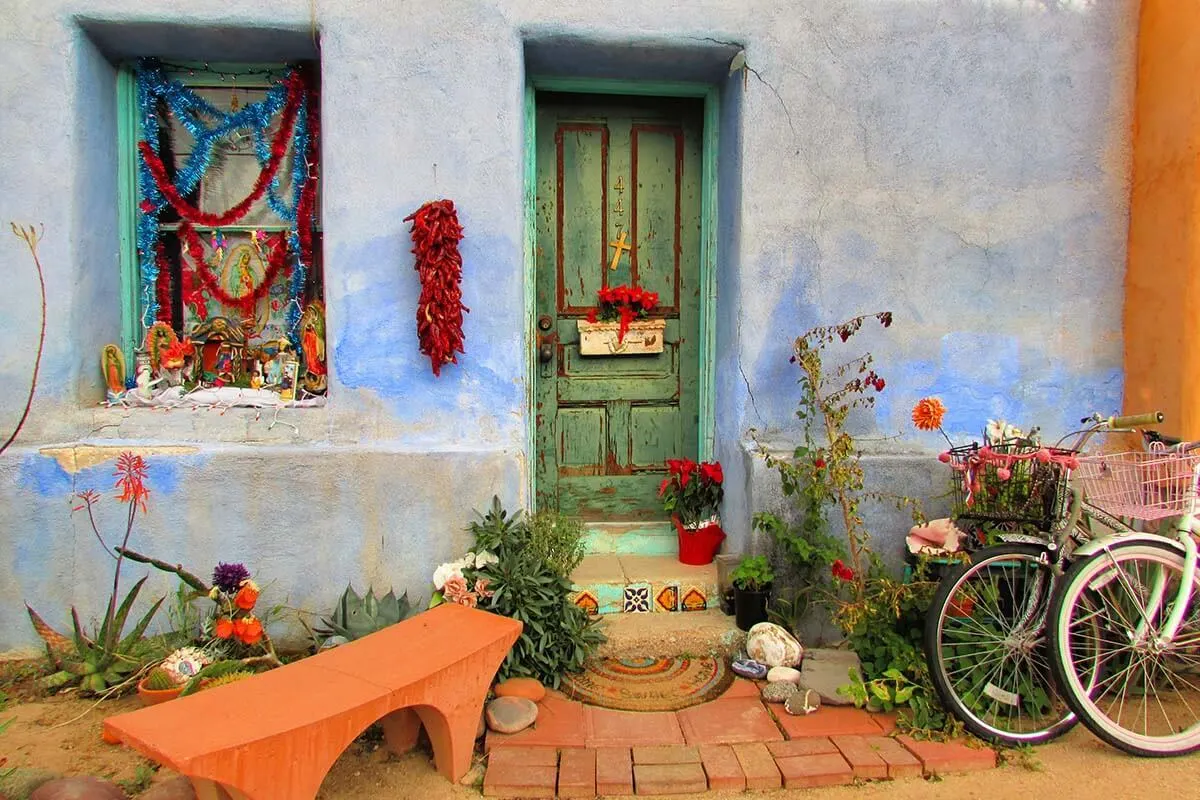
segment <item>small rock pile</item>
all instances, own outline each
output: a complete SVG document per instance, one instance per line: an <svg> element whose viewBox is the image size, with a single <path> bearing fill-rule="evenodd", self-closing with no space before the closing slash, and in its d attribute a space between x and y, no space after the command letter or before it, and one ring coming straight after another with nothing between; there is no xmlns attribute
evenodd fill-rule
<svg viewBox="0 0 1200 800"><path fill-rule="evenodd" d="M499 733L511 734L519 732L534 724L538 715L537 703L545 697L546 689L539 681L531 678L513 678L495 685L494 692L496 696L487 706L485 712L486 725L490 729Z"/></svg>

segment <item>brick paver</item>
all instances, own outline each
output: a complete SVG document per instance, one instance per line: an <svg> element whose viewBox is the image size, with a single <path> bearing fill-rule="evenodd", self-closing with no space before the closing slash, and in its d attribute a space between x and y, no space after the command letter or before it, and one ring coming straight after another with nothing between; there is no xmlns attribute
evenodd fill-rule
<svg viewBox="0 0 1200 800"><path fill-rule="evenodd" d="M882 731L880 727L874 720L872 715L864 710L853 707L822 706L816 713L803 716L792 716L781 708L772 709L779 724L789 739L817 736L824 737L839 735L881 735Z"/></svg>
<svg viewBox="0 0 1200 800"><path fill-rule="evenodd" d="M942 774L952 772L966 772L994 768L996 763L996 755L994 750L984 747L974 748L957 741L944 742L928 741L918 741L909 736L899 736L898 741L920 759L926 773L933 774Z"/></svg>
<svg viewBox="0 0 1200 800"><path fill-rule="evenodd" d="M731 746L727 745L705 745L698 747L710 790L742 791L746 789L746 777Z"/></svg>
<svg viewBox="0 0 1200 800"><path fill-rule="evenodd" d="M828 737L807 737L787 741L766 743L768 750L776 758L826 754L835 754L841 752Z"/></svg>
<svg viewBox="0 0 1200 800"><path fill-rule="evenodd" d="M489 730L484 747L489 752L495 748L513 746L546 746L558 748L585 747L585 739L583 735L585 705L569 700L555 692L548 692L545 698L538 703L539 713L535 724L530 728L515 734L501 734Z"/></svg>
<svg viewBox="0 0 1200 800"><path fill-rule="evenodd" d="M688 744L730 744L782 740L783 736L760 700L751 698L719 699L719 700L678 711L679 722Z"/></svg>
<svg viewBox="0 0 1200 800"><path fill-rule="evenodd" d="M868 737L856 735L830 737L833 743L838 749L843 757L850 765L856 778L871 780L879 780L888 778L888 771L887 764L872 745Z"/></svg>
<svg viewBox="0 0 1200 800"><path fill-rule="evenodd" d="M698 748L694 746L678 745L658 745L656 746L638 746L632 748L633 763L637 765L642 764L666 764L689 763L700 763L701 759Z"/></svg>
<svg viewBox="0 0 1200 800"><path fill-rule="evenodd" d="M596 783L597 794L601 796L623 796L633 794L634 790L631 752L629 748L597 748Z"/></svg>
<svg viewBox="0 0 1200 800"><path fill-rule="evenodd" d="M923 773L923 768L919 759L894 739L886 736L866 737L872 748L877 752L887 765L889 778L894 779L914 777L920 777Z"/></svg>
<svg viewBox="0 0 1200 800"><path fill-rule="evenodd" d="M583 719L584 743L589 747L628 747L686 743L675 712L636 712L618 711L585 705Z"/></svg>
<svg viewBox="0 0 1200 800"><path fill-rule="evenodd" d="M784 788L806 788L839 785L852 782L854 778L853 770L840 754L822 754L777 759L777 766L782 775Z"/></svg>
<svg viewBox="0 0 1200 800"><path fill-rule="evenodd" d="M490 755L483 785L483 794L488 797L515 798L554 798L556 791L557 765L557 753L553 748L513 747L499 749Z"/></svg>
<svg viewBox="0 0 1200 800"><path fill-rule="evenodd" d="M753 790L766 790L779 788L781 784L781 777L774 759L764 743L746 743L731 746L746 778L746 788Z"/></svg>
<svg viewBox="0 0 1200 800"><path fill-rule="evenodd" d="M567 800L589 800L597 796L597 752L591 749L567 749L562 752L558 775L558 796Z"/></svg>
<svg viewBox="0 0 1200 800"><path fill-rule="evenodd" d="M726 692L720 696L720 700L745 698L760 699L761 695L761 688L754 682L745 678L737 677Z"/></svg>
<svg viewBox="0 0 1200 800"><path fill-rule="evenodd" d="M700 763L683 764L634 765L634 777L636 792L640 795L660 795L704 792L708 788L704 771Z"/></svg>

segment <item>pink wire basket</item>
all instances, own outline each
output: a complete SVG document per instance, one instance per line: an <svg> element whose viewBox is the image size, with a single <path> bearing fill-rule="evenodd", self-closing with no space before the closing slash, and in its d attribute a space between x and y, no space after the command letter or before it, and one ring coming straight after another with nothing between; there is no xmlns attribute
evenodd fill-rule
<svg viewBox="0 0 1200 800"><path fill-rule="evenodd" d="M1081 456L1075 475L1081 483L1088 502L1115 516L1148 521L1192 513L1195 507L1197 495L1197 468L1200 464L1200 454L1159 451L1133 451L1117 453Z"/></svg>

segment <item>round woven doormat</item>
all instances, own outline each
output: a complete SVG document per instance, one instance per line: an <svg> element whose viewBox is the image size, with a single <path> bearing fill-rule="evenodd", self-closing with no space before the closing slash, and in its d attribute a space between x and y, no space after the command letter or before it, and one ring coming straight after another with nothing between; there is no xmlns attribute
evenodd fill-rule
<svg viewBox="0 0 1200 800"><path fill-rule="evenodd" d="M663 658L602 659L590 661L582 673L565 676L561 689L568 697L586 704L619 710L638 711L673 711L714 700L729 688L735 676L723 659L706 657L700 658L667 657Z"/></svg>

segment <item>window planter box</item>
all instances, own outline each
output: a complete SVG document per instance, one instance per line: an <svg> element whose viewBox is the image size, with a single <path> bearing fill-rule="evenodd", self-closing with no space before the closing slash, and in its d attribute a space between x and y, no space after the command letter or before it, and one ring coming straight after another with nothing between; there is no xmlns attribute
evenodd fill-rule
<svg viewBox="0 0 1200 800"><path fill-rule="evenodd" d="M592 323L585 320L578 321L581 355L603 356L618 355L638 355L662 353L664 348L665 319L651 319L631 322L622 340L618 342L620 326L619 322L600 322Z"/></svg>

